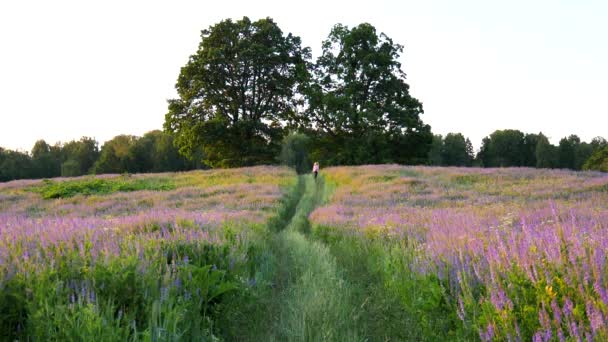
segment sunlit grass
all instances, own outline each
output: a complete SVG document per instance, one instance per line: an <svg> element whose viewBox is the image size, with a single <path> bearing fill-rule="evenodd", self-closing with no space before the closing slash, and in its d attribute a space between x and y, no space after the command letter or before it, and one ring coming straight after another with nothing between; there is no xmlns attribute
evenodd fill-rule
<svg viewBox="0 0 608 342"><path fill-rule="evenodd" d="M288 168L259 167L249 169L189 172L149 175L82 177L48 181L10 182L0 187L0 323L0 340L212 340L218 333L215 322L223 310L221 304L224 299L248 288L262 242L268 233L267 222L283 205L281 200L292 190L296 177Z"/></svg>
<svg viewBox="0 0 608 342"><path fill-rule="evenodd" d="M558 170L539 170L523 168L496 169L411 167L386 165L382 166L340 167L323 170L327 181L335 185L335 192L330 202L312 213L313 230L317 236L332 244L348 245L369 257L371 269L382 269L386 290L400 297L405 311L418 317L422 335L427 337L468 339L474 336L483 340L533 339L540 341L567 338L605 339L608 335L605 319L608 315L608 280L605 276L608 247L608 175L599 173Z"/></svg>

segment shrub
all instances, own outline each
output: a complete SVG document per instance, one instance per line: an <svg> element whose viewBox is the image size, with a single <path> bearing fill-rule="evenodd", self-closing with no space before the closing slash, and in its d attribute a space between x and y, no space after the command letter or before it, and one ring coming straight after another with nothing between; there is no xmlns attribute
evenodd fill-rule
<svg viewBox="0 0 608 342"><path fill-rule="evenodd" d="M284 138L281 151L280 158L281 163L294 168L299 175L307 172L312 168L312 164L309 158L310 138L306 135L302 133L291 133Z"/></svg>
<svg viewBox="0 0 608 342"><path fill-rule="evenodd" d="M102 195L117 192L126 192L142 190L150 190L163 191L175 189L175 186L170 180L162 178L134 179L123 176L118 178L108 179L88 178L80 180L57 182L49 180L45 180L42 186L36 186L30 190L40 193L44 199L63 198L67 198L75 196L79 194L88 196L97 194Z"/></svg>

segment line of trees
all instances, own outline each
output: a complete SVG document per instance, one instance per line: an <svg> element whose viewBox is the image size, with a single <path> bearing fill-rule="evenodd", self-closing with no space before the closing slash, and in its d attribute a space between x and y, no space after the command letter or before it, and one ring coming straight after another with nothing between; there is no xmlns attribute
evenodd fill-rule
<svg viewBox="0 0 608 342"><path fill-rule="evenodd" d="M172 135L155 129L140 137L129 135L119 135L108 141L100 148L98 142L92 138L87 137L61 144L50 145L43 140L37 141L30 153L16 151L0 148L0 181L7 181L16 179L66 177L90 174L117 173L135 173L181 171L208 168L201 161L205 157L201 155L189 159L179 154ZM527 134L517 130L498 130L483 139L480 150L475 154L471 141L460 133L449 133L445 136L434 135L427 157L421 164L440 166L517 167L560 168L578 170L595 170L608 172L608 142L602 137L593 138L589 143L581 141L577 135L572 135L562 138L557 145L553 145L543 133ZM272 160L270 164L282 163L292 166L300 173L309 172L313 158L310 153L313 141L307 134L294 132L284 137L279 155Z"/></svg>
<svg viewBox="0 0 608 342"><path fill-rule="evenodd" d="M512 167L560 168L578 170L595 170L608 171L608 143L603 137L595 137L590 143L584 142L576 135L570 135L561 139L557 146L551 144L548 139L542 132L537 134L529 133L524 133L518 130L498 130L483 139L480 150L475 155L470 140L459 133L450 133L443 137L439 135L434 135L427 162L429 165L452 166Z"/></svg>
<svg viewBox="0 0 608 342"><path fill-rule="evenodd" d="M154 130L145 134L141 137L129 135L119 135L108 141L100 149L98 142L92 138L86 137L62 144L58 143L50 145L42 139L36 142L30 153L9 150L0 148L0 181L19 179L35 178L68 177L89 174L116 173L134 173L176 171L181 171L204 167L202 163L191 161L180 155L174 144L172 135L158 130Z"/></svg>

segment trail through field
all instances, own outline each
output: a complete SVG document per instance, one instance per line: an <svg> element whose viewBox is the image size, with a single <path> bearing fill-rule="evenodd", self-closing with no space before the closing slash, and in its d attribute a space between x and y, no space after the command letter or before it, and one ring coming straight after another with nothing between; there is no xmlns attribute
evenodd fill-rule
<svg viewBox="0 0 608 342"><path fill-rule="evenodd" d="M332 251L326 244L311 237L308 217L315 207L321 204L325 196L323 179L319 177L316 181L310 176L300 176L301 196L290 219L272 238L270 248L274 256L272 290L266 295L271 297L261 301L260 305L266 305L263 316L253 318L258 324L250 329L246 336L241 335L242 340L277 341L383 341L407 339L401 323L405 321L397 302L391 298L386 298L381 288L377 288L378 284L361 265L357 265L351 260L341 259L340 254L334 255Z"/></svg>

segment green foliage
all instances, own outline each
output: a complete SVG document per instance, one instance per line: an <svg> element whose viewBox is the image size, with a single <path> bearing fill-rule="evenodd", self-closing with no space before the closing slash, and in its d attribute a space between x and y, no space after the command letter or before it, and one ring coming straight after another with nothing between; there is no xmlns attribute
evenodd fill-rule
<svg viewBox="0 0 608 342"><path fill-rule="evenodd" d="M201 168L202 165L198 165L190 162L180 154L177 148L174 144L174 140L173 136L159 130L154 130L145 134L140 141L147 147L144 151L144 153L150 153L150 168L146 169L144 168L142 172L150 172L173 171L188 170L194 167Z"/></svg>
<svg viewBox="0 0 608 342"><path fill-rule="evenodd" d="M523 166L532 167L536 167L537 163L536 156L536 150L538 142L542 133L536 134L532 134L526 133L524 137L523 148Z"/></svg>
<svg viewBox="0 0 608 342"><path fill-rule="evenodd" d="M523 166L527 167L550 168L565 167L576 168L576 147L568 148L563 144L561 151L550 143L547 137L541 133L537 134L525 134L517 130L498 130L483 139L481 148L477 158L481 164L486 167L518 167ZM582 149L578 155L583 156L585 152Z"/></svg>
<svg viewBox="0 0 608 342"><path fill-rule="evenodd" d="M221 335L237 330L255 319L244 310L250 307L256 314L264 311L266 307L259 308L258 295L274 286L274 273L266 273L266 278L261 278L259 268L268 262L267 238L270 229L262 224L250 222L240 224L227 221L223 227L210 228L204 223L177 218L162 224L154 220L135 227L130 226L109 232L100 227L99 231L86 229L74 233L116 239L115 249L92 251L99 240L85 238L82 244L73 240L53 240L49 244L37 239L30 240L41 245L31 248L45 252L29 259L22 244L15 243L11 251L12 258L0 282L0 341L183 341L219 341ZM171 181L182 187L202 186L206 188L221 184L242 184L258 182L280 186L294 186L293 172L283 168L263 168L248 170L227 170L220 172L200 172L176 176L169 179L144 177L153 182L141 184L136 177L105 178L101 184L90 178L75 179L63 183L48 181L34 191L54 190L69 197L75 193L99 193L128 190L143 184L147 190ZM289 189L291 195L283 201L285 208L276 211L278 224L286 224L295 210L303 184ZM190 230L202 230L209 233L209 239L187 237ZM184 234L172 235L179 228ZM47 260L50 267L42 266Z"/></svg>
<svg viewBox="0 0 608 342"><path fill-rule="evenodd" d="M604 147L608 146L608 141L602 137L598 136L593 138L590 144L592 147L594 152L604 148Z"/></svg>
<svg viewBox="0 0 608 342"><path fill-rule="evenodd" d="M444 139L442 153L443 165L450 166L470 166L473 159L471 142L459 133L448 133Z"/></svg>
<svg viewBox="0 0 608 342"><path fill-rule="evenodd" d="M0 181L7 181L16 179L33 178L35 175L35 171L34 166L30 157L28 154L16 151L0 149Z"/></svg>
<svg viewBox="0 0 608 342"><path fill-rule="evenodd" d="M448 133L445 138L440 135L434 135L432 144L428 154L428 164L438 166L472 166L474 155L473 147L469 139L464 137L461 133Z"/></svg>
<svg viewBox="0 0 608 342"><path fill-rule="evenodd" d="M90 172L96 161L99 157L100 152L99 151L98 143L95 139L87 137L83 137L78 141L71 141L63 145L61 149L62 161L65 162L71 160L78 162L79 168L78 173L73 173L74 170L70 170L73 176L78 176L86 174ZM65 176L63 172L61 176Z"/></svg>
<svg viewBox="0 0 608 342"><path fill-rule="evenodd" d="M196 245L179 246L168 243L159 249L149 251L139 257L108 257L106 261L92 264L77 252L70 252L55 261L62 266L57 271L42 271L26 275L21 274L2 284L4 290L0 292L0 340L36 340L81 341L100 340L105 341L214 340L214 322L221 313L221 304L228 295L242 288L235 274L227 268L223 269L216 265L223 265L229 256L221 253L215 253L213 245L202 249ZM179 250L190 257L189 262L167 260L166 255L173 255Z"/></svg>
<svg viewBox="0 0 608 342"><path fill-rule="evenodd" d="M400 318L399 322L392 319L383 320L376 328L376 333L390 339L398 337L399 340L448 340L461 341L476 340L477 332L470 326L463 326L456 313L455 303L448 300L448 284L431 275L424 276L412 271L409 266L411 259L417 257L415 245L404 245L397 241L374 235L355 236L341 233L334 228L323 229L315 225L314 232L317 237L328 243L341 262L352 272L357 272L353 275L356 282L364 283L374 289L366 300L367 310L373 309ZM372 322L366 321L360 322L372 327L383 317L367 317ZM390 307L375 308L374 300L385 300Z"/></svg>
<svg viewBox="0 0 608 342"><path fill-rule="evenodd" d="M234 21L227 19L202 31L202 40L197 51L181 70L176 86L180 98L169 101L169 111L165 118L164 129L175 134L177 146L183 154L193 158L199 149L203 149L205 162L214 167L229 167L269 163L273 161L278 152L284 132L281 122L293 122L297 104L301 103L295 95L296 89L307 73L306 63L310 56L309 48L301 48L300 38L289 34L285 35L270 17L253 22L245 16L242 20Z"/></svg>
<svg viewBox="0 0 608 342"><path fill-rule="evenodd" d="M579 147L581 142L579 137L575 135L571 135L568 137L563 138L559 141L558 152L559 167L562 168L576 169L576 153Z"/></svg>
<svg viewBox="0 0 608 342"><path fill-rule="evenodd" d="M52 146L48 145L44 140L37 141L32 149L31 156L34 172L32 176L35 178L45 178L60 176L61 150L61 145Z"/></svg>
<svg viewBox="0 0 608 342"><path fill-rule="evenodd" d="M601 144L603 138L595 138L591 144L585 142L581 142L580 138L576 135L571 135L560 140L558 146L551 145L546 137L542 133L537 136L536 155L537 160L535 166L543 168L566 168L576 170L581 170L584 164L592 154L597 146Z"/></svg>
<svg viewBox="0 0 608 342"><path fill-rule="evenodd" d="M298 174L301 174L310 172L312 165L309 156L309 151L311 144L311 139L303 133L289 133L283 140L280 157L279 158L282 164L294 168Z"/></svg>
<svg viewBox="0 0 608 342"><path fill-rule="evenodd" d="M129 148L129 158L131 163L127 169L121 171L126 172L135 172L139 173L152 172L188 170L191 164L184 157L180 156L178 151L174 144L173 136L159 130L156 130L145 133L143 137L137 139Z"/></svg>
<svg viewBox="0 0 608 342"><path fill-rule="evenodd" d="M131 151L134 147L139 137L128 135L118 135L104 144L101 150L100 157L95 163L93 169L96 174L112 173L133 172L137 169L137 166L135 160Z"/></svg>
<svg viewBox="0 0 608 342"><path fill-rule="evenodd" d="M538 138L535 154L536 158L536 167L541 168L554 168L558 167L558 154L557 147L553 146L548 140L546 136L541 133Z"/></svg>
<svg viewBox="0 0 608 342"><path fill-rule="evenodd" d="M483 139L481 148L478 157L482 162L484 167L501 167L524 166L525 146L524 134L520 131L507 129L508 130L498 130L492 133L490 136Z"/></svg>
<svg viewBox="0 0 608 342"><path fill-rule="evenodd" d="M592 145L585 142L583 142L575 147L574 162L574 170L582 170L585 163L591 156L594 152L594 149Z"/></svg>
<svg viewBox="0 0 608 342"><path fill-rule="evenodd" d="M74 177L92 173L136 173L190 170L194 168L205 168L201 161L203 156L198 154L197 161L189 161L179 154L172 135L156 130L148 132L142 137L119 135L104 144L101 154L96 140L86 137L63 144L58 143L52 146L41 140L37 141L32 150L31 155L20 152L0 149L0 181L6 181L15 179L32 178Z"/></svg>
<svg viewBox="0 0 608 342"><path fill-rule="evenodd" d="M61 176L64 177L73 177L81 175L81 166L79 162L73 159L71 159L61 164Z"/></svg>
<svg viewBox="0 0 608 342"><path fill-rule="evenodd" d="M164 191L174 189L175 185L168 179L162 178L151 178L141 179L122 176L110 179L88 178L79 180L55 182L50 180L45 180L44 185L31 188L30 190L41 194L43 198L47 199L60 198L67 198L79 195L103 195L118 192L126 192L144 190Z"/></svg>
<svg viewBox="0 0 608 342"><path fill-rule="evenodd" d="M583 167L584 170L593 170L605 172L608 172L608 146L603 148L596 151L585 163Z"/></svg>
<svg viewBox="0 0 608 342"><path fill-rule="evenodd" d="M435 166L440 166L444 164L442 150L443 152L443 137L440 135L433 135L432 143L428 153L428 159L427 164Z"/></svg>
<svg viewBox="0 0 608 342"><path fill-rule="evenodd" d="M322 160L326 164L365 164L390 162L407 163L419 163L425 161L432 141L430 126L426 125L419 118L423 112L421 103L409 94L409 86L405 81L405 74L402 70L399 59L404 47L395 43L384 34L378 34L371 24L361 24L351 29L338 23L331 31L328 38L322 45L322 54L317 60L313 73L313 79L306 91L309 107L304 121L307 126L314 127L316 132L314 159Z"/></svg>
<svg viewBox="0 0 608 342"><path fill-rule="evenodd" d="M108 141L103 145L99 159L94 164L93 171L98 174L107 173L122 173L126 172L133 173L172 171L189 170L198 164L190 162L180 155L174 144L173 136L158 130L154 130L146 133L143 137L139 137L126 135L119 135Z"/></svg>

